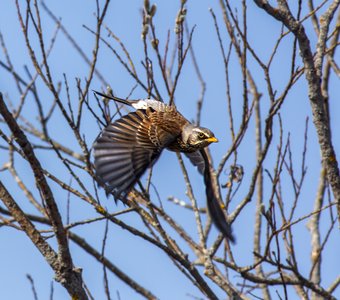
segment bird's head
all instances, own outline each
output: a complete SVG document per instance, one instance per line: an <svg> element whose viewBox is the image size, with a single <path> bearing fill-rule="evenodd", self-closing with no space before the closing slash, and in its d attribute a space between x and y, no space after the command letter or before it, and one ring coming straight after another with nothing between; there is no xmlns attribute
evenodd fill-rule
<svg viewBox="0 0 340 300"><path fill-rule="evenodd" d="M208 129L207 128L194 126L190 124L185 127L182 133L182 139L184 143L188 145L188 146L196 149L200 149L205 147L214 142L218 142L218 140L214 135L212 131Z"/></svg>

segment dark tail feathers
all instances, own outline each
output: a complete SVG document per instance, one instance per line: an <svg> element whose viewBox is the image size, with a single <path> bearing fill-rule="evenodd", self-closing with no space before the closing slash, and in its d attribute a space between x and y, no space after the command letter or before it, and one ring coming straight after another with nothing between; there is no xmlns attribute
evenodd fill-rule
<svg viewBox="0 0 340 300"><path fill-rule="evenodd" d="M207 201L207 205L209 213L214 224L217 228L224 236L226 238L232 242L233 243L235 243L235 238L232 232L232 229L230 224L228 223L220 205L217 200L218 199L212 198L208 198Z"/></svg>
<svg viewBox="0 0 340 300"><path fill-rule="evenodd" d="M205 162L204 175L204 181L206 189L207 205L209 213L214 224L221 233L229 240L233 243L235 243L235 238L232 232L231 226L228 222L222 209L218 201L218 199L213 188L213 184L210 171L210 167L209 160L205 151L205 149L201 149L200 152Z"/></svg>

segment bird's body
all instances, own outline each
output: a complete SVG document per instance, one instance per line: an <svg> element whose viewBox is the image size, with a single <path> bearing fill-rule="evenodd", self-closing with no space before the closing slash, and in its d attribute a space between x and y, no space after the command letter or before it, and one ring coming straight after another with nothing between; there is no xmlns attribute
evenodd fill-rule
<svg viewBox="0 0 340 300"><path fill-rule="evenodd" d="M202 174L205 171L206 163L200 151L211 143L217 141L214 135L209 129L193 125L181 114L177 111L176 107L167 105L159 101L150 99L140 100L126 100L115 97L107 96L97 92L97 94L124 104L134 107L137 111L129 113L106 127L94 144L94 163L97 176L108 192L113 192L115 199L124 198L147 169L155 163L159 157L163 149L167 149L172 151L185 153Z"/></svg>

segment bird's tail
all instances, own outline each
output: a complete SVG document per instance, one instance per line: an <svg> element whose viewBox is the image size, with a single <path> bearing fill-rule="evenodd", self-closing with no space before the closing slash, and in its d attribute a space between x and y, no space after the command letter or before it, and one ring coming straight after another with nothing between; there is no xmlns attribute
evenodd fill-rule
<svg viewBox="0 0 340 300"><path fill-rule="evenodd" d="M235 243L235 238L232 232L231 226L227 220L225 215L219 203L218 198L214 189L210 169L210 165L209 160L205 151L205 149L201 149L200 152L204 160L205 164L203 176L206 189L207 205L209 213L214 224L221 233L229 240L233 243Z"/></svg>
<svg viewBox="0 0 340 300"><path fill-rule="evenodd" d="M131 106L132 106L133 101L129 101L124 99L109 95L104 94L100 92L93 90L94 93L105 98L113 100L118 102L124 104Z"/></svg>
<svg viewBox="0 0 340 300"><path fill-rule="evenodd" d="M235 243L235 238L232 232L232 230L231 226L227 221L223 211L221 207L216 198L212 197L214 198L208 198L207 201L207 205L209 213L214 224L217 228L224 236L226 238L233 243Z"/></svg>

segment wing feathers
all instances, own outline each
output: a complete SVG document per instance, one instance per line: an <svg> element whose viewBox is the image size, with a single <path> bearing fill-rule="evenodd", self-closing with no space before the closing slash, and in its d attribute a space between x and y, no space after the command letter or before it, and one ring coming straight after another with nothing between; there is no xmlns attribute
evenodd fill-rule
<svg viewBox="0 0 340 300"><path fill-rule="evenodd" d="M125 197L129 191L142 175L148 167L152 165L159 156L163 148L160 144L155 144L150 138L148 130L151 126L149 117L145 111L137 110L136 112L132 112L106 127L103 131L101 135L94 144L94 162L97 176L104 182L108 189L114 193L115 198Z"/></svg>
<svg viewBox="0 0 340 300"><path fill-rule="evenodd" d="M184 154L190 159L190 160L193 165L196 166L200 174L204 175L205 166L205 162L203 157L199 150L195 152L187 153ZM205 151L204 149L203 151Z"/></svg>

